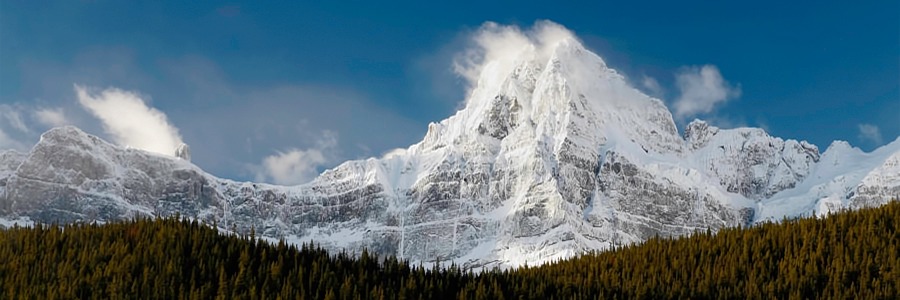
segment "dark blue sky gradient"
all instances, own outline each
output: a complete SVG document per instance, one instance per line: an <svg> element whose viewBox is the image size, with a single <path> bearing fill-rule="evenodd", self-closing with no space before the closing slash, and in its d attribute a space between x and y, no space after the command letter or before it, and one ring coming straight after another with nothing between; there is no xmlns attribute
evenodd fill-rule
<svg viewBox="0 0 900 300"><path fill-rule="evenodd" d="M685 66L717 65L725 79L741 88L742 96L701 117L723 126L761 126L780 137L809 140L824 149L834 139L846 140L868 151L878 145L859 138L858 123L877 124L886 143L900 136L900 1L747 1L640 2L636 1L540 2L520 1L488 4L477 1L392 3L317 1L258 1L220 3L163 1L4 1L0 3L0 103L73 102L70 79L82 84L136 90L153 97L152 105L167 113L189 143L202 137L201 130L187 126L192 113L245 100L241 97L199 92L195 85L172 77L172 66L184 61L198 61L213 71L197 71L206 83L211 75L237 93L284 85L313 86L351 92L409 121L409 131L385 138L385 142L360 146L368 151L344 149L346 158L377 154L389 148L402 147L419 139L429 121L437 121L452 114L463 97L463 82L449 71L452 56L463 47L466 36L487 20L529 28L538 19L550 20L569 28L616 69L638 82L644 75L658 79L665 90L662 98L669 103L677 97L673 74ZM352 133L342 131L340 144L357 146ZM60 72L70 72L55 83L48 79ZM257 152L244 160L256 160L266 152ZM200 161L215 170L214 161ZM245 143L239 136L235 144Z"/></svg>

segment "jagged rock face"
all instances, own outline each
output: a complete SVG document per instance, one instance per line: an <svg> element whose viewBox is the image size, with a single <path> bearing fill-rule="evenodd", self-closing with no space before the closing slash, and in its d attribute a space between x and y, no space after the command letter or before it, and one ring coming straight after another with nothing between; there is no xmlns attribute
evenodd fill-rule
<svg viewBox="0 0 900 300"><path fill-rule="evenodd" d="M14 150L5 150L0 152L0 175L5 177L15 172L18 167L26 158L26 154L18 152Z"/></svg>
<svg viewBox="0 0 900 300"><path fill-rule="evenodd" d="M9 177L14 174L19 165L26 159L26 155L22 153L12 150L7 150L3 151L0 151L0 195L5 194L5 191ZM4 212L8 210L7 207L0 205L0 212Z"/></svg>
<svg viewBox="0 0 900 300"><path fill-rule="evenodd" d="M729 192L738 193L748 198L759 200L768 198L776 193L793 187L808 175L811 167L819 160L818 147L809 143L772 137L759 128L742 128L727 130L721 130L702 121L693 121L685 130L685 139L693 150L692 158L708 170L715 174L720 184Z"/></svg>
<svg viewBox="0 0 900 300"><path fill-rule="evenodd" d="M610 152L606 154L607 160L601 170L600 197L598 205L606 206L607 211L611 210L620 215L614 222L625 223L626 228L634 228L633 232L626 232L637 241L645 240L655 235L672 236L687 234L700 229L711 228L715 229L725 226L747 225L751 216L747 216L747 210L737 210L718 201L712 195L675 184L666 178L651 173L630 162L626 157L615 152ZM633 202L636 198L645 199L637 205Z"/></svg>
<svg viewBox="0 0 900 300"><path fill-rule="evenodd" d="M893 153L883 164L866 174L866 175L855 189L850 191L849 200L849 206L852 208L873 207L882 205L892 199L900 199L900 153Z"/></svg>
<svg viewBox="0 0 900 300"><path fill-rule="evenodd" d="M44 222L72 222L181 214L239 232L254 230L264 237L299 242L314 242L328 248L357 251L365 247L378 254L393 255L416 262L451 261L470 267L509 266L541 263L593 250L642 241L653 236L674 236L705 230L851 207L881 205L900 190L900 139L868 155L839 144L820 155L815 145L772 137L759 128L720 129L700 121L691 122L680 137L671 115L662 102L629 87L624 78L573 39L563 39L545 56L524 51L509 71L488 63L462 110L444 121L430 124L424 140L402 151L377 159L350 161L325 172L309 184L291 187L236 182L215 177L190 164L188 147L179 148L177 158L117 147L69 126L48 131L29 154L0 153L0 206L5 217L25 217Z"/></svg>
<svg viewBox="0 0 900 300"><path fill-rule="evenodd" d="M137 150L119 148L72 127L63 127L45 133L26 159L7 180L7 189L3 200L8 209L28 216L35 220L69 222L84 220L105 220L127 218L142 215L148 216L181 212L185 215L199 216L199 211L217 199L203 193L202 185L208 185L205 174L194 166L182 165L178 161Z"/></svg>
<svg viewBox="0 0 900 300"><path fill-rule="evenodd" d="M176 149L175 152L175 156L184 160L189 161L191 160L191 156L190 147L186 144L181 143Z"/></svg>
<svg viewBox="0 0 900 300"><path fill-rule="evenodd" d="M691 150L696 150L706 147L709 142L719 131L719 127L712 126L701 120L695 120L688 124L684 131L684 138Z"/></svg>

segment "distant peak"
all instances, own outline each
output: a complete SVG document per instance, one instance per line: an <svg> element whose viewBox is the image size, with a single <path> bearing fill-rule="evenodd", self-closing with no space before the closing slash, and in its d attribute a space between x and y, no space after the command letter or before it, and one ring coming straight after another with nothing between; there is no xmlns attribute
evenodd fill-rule
<svg viewBox="0 0 900 300"><path fill-rule="evenodd" d="M45 132L44 135L51 134L49 135L60 134L87 134L79 128L71 125L64 125L66 126L61 126L52 128Z"/></svg>
<svg viewBox="0 0 900 300"><path fill-rule="evenodd" d="M829 145L828 149L834 148L835 149L848 149L853 148L849 143L849 142L842 140L835 140Z"/></svg>
<svg viewBox="0 0 900 300"><path fill-rule="evenodd" d="M835 140L828 146L825 152L828 153L864 153L861 149L852 146L849 142L841 140Z"/></svg>
<svg viewBox="0 0 900 300"><path fill-rule="evenodd" d="M53 128L42 134L40 140L35 147L35 149L41 148L44 149L56 149L60 147L76 149L83 149L87 151L111 151L115 146L98 137L85 132L74 126L69 126L71 125Z"/></svg>
<svg viewBox="0 0 900 300"><path fill-rule="evenodd" d="M50 129L41 135L40 142L50 141L55 141L64 139L81 138L90 138L91 136L75 126L67 125L66 126L56 127Z"/></svg>
<svg viewBox="0 0 900 300"><path fill-rule="evenodd" d="M706 145L711 137L715 135L719 132L719 128L711 125L702 120L696 119L686 126L684 133L684 140L695 149L700 148Z"/></svg>

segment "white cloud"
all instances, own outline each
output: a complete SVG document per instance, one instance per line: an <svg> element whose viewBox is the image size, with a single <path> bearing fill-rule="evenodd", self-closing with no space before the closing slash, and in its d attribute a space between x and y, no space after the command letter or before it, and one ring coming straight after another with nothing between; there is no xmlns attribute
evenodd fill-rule
<svg viewBox="0 0 900 300"><path fill-rule="evenodd" d="M60 117L63 118L61 109L37 109L28 104L18 103L0 104L0 150L5 149L12 149L22 151L26 150L38 139L40 132L32 130L39 124L54 118L58 121Z"/></svg>
<svg viewBox="0 0 900 300"><path fill-rule="evenodd" d="M38 122L46 126L51 127L57 127L65 125L70 124L69 120L67 119L63 110L60 106L56 108L40 108L34 111L34 116Z"/></svg>
<svg viewBox="0 0 900 300"><path fill-rule="evenodd" d="M473 45L461 53L454 59L453 70L468 82L469 89L479 85L479 80L488 80L502 78L512 70L522 54L534 55L539 60L549 54L559 42L568 39L577 40L576 36L571 31L560 25L549 21L539 21L531 28L524 31L516 26L506 26L491 22L484 23L473 35L471 41ZM491 72L483 72L486 68L492 68ZM488 81L484 84L491 85Z"/></svg>
<svg viewBox="0 0 900 300"><path fill-rule="evenodd" d="M80 104L89 111L103 123L104 130L119 144L161 154L174 155L176 148L183 143L177 128L169 124L166 116L163 112L148 106L138 94L114 88L108 88L98 93L89 93L85 87L76 85L75 90Z"/></svg>
<svg viewBox="0 0 900 300"><path fill-rule="evenodd" d="M701 67L692 67L684 68L680 73L676 74L676 82L681 94L674 104L674 108L676 117L683 119L703 113L709 113L719 104L740 96L740 88L731 86L728 82L724 80L717 67L713 65L705 65Z"/></svg>
<svg viewBox="0 0 900 300"><path fill-rule="evenodd" d="M875 125L869 124L859 124L858 126L859 132L858 136L860 140L872 142L874 144L879 145L883 145L883 139L879 127Z"/></svg>
<svg viewBox="0 0 900 300"><path fill-rule="evenodd" d="M27 149L26 143L22 143L22 139L28 136L31 132L22 117L22 111L24 110L21 105L17 104L10 105L8 104L0 104L0 150L12 149L15 150L22 151Z"/></svg>
<svg viewBox="0 0 900 300"><path fill-rule="evenodd" d="M425 134L427 120L421 120L421 114L385 106L367 93L345 82L311 82L295 81L263 82L250 84L234 80L218 66L218 62L199 56L179 56L161 59L155 62L163 76L150 76L139 64L134 51L126 47L90 47L75 54L72 60L61 63L44 60L27 60L21 65L22 77L19 98L29 99L27 103L13 105L23 108L21 116L32 131L26 134L19 132L0 117L1 128L12 138L25 144L26 150L32 146L46 127L34 115L35 109L61 107L69 123L89 132L101 134L107 141L135 146L133 142L120 142L104 129L104 124L91 111L84 109L74 96L72 82L85 87L90 97L99 98L104 87L113 87L153 95L153 99L141 97L147 105L162 110L170 123L177 127L182 139L190 143L193 163L218 176L242 181L255 179L258 170L247 165L260 166L263 157L274 154L274 150L304 149L312 148L323 130L339 131L341 142L333 152L335 157L325 168L346 160L378 154L387 149L409 145L418 141ZM441 118L431 104L419 104L421 109L430 111L434 118ZM448 55L441 65L446 72L451 73ZM371 150L361 150L356 144L367 145ZM449 74L451 80L459 78L454 74Z"/></svg>
<svg viewBox="0 0 900 300"><path fill-rule="evenodd" d="M279 152L275 155L269 156L263 159L261 168L257 174L256 181L270 181L277 184L286 185L293 185L305 183L315 178L318 174L318 168L333 161L335 158L332 154L337 145L337 135L329 131L324 131L322 137L314 147L305 150L297 149L292 149L285 152Z"/></svg>
<svg viewBox="0 0 900 300"><path fill-rule="evenodd" d="M644 75L642 79L641 84L645 89L645 90L651 94L651 96L658 97L662 95L663 91L662 87L656 79L652 77Z"/></svg>
<svg viewBox="0 0 900 300"><path fill-rule="evenodd" d="M18 131L26 133L30 131L24 121L21 115L22 109L20 105L8 105L4 104L0 106L0 117L4 120L11 126Z"/></svg>
<svg viewBox="0 0 900 300"><path fill-rule="evenodd" d="M11 149L15 150L22 151L26 150L27 148L25 144L11 137L0 127L0 150L4 150Z"/></svg>
<svg viewBox="0 0 900 300"><path fill-rule="evenodd" d="M405 155L407 152L407 148L397 148L386 151L381 156L381 157L386 159L398 156Z"/></svg>

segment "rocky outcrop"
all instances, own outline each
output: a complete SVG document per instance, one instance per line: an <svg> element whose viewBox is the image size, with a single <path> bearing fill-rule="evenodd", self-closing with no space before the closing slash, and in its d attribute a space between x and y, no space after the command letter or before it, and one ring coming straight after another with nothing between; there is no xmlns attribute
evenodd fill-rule
<svg viewBox="0 0 900 300"><path fill-rule="evenodd" d="M176 149L175 152L175 156L184 160L189 161L191 160L191 156L190 147L186 144L181 143Z"/></svg>

